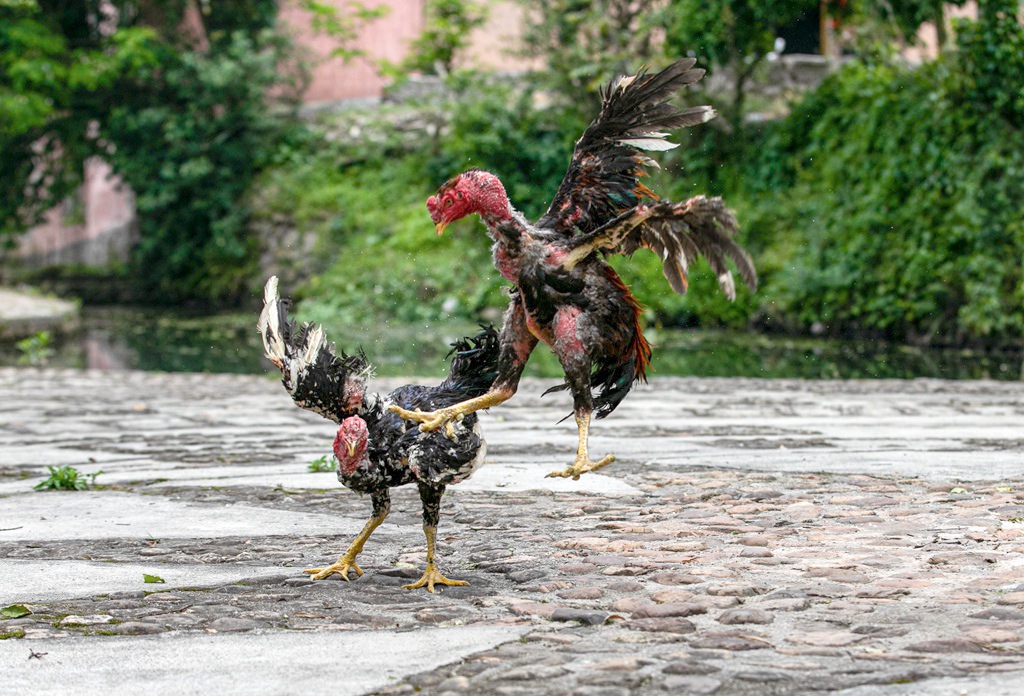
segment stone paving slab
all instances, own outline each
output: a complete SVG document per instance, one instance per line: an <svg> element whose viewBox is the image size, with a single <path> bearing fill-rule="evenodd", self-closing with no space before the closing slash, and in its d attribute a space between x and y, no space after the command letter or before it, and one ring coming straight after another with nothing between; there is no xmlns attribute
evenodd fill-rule
<svg viewBox="0 0 1024 696"><path fill-rule="evenodd" d="M838 692L837 696L1019 696L1024 690L1024 682L1018 672L1008 674L988 674L983 682L977 679L955 678L930 679L914 684L858 687Z"/></svg>
<svg viewBox="0 0 1024 696"><path fill-rule="evenodd" d="M576 443L572 424L556 423L570 408L563 396L539 398L551 381L527 380L514 400L483 418L489 445L488 467L444 496L438 549L446 574L472 583L430 595L401 589L422 570L424 549L416 490L395 490L393 512L360 555L363 577L312 583L300 570L334 561L367 517L370 502L341 488L329 474L308 474L304 464L329 449L334 427L294 407L275 381L250 377L0 370L0 579L34 613L0 623L0 670L36 669L68 645L100 658L140 641L217 648L223 674L246 674L268 640L336 641L332 645L402 646L409 635L497 630L488 643L438 643L431 664L395 659L390 683L358 681L379 676L378 662L344 652L353 693L633 694L712 693L723 696L830 693L852 688L851 696L881 693L1002 693L1024 667L1024 383L927 381L831 382L659 379L637 389L609 419L595 423L592 452L620 457L612 467L575 485L541 476L569 463ZM103 588L84 582L99 565L134 573L151 563L162 571L225 573L215 581L133 589L113 580ZM30 490L50 460L105 473L106 491L52 493ZM295 673L318 674L315 688L338 688L332 671L300 649L290 660ZM183 667L166 678L187 689L190 671ZM117 676L133 683L149 678L134 667ZM246 694L282 693L270 683L248 689ZM28 661L28 649L51 654ZM382 379L382 392L399 383Z"/></svg>
<svg viewBox="0 0 1024 696"><path fill-rule="evenodd" d="M34 641L32 650L45 656L29 660L26 646L16 641L0 641L0 680L6 693L107 695L112 694L296 694L306 692L355 694L371 692L394 683L410 671L426 671L445 663L449 654L470 654L519 637L525 631L523 627L495 627L437 628L386 634L372 631L321 633L290 632L237 635L192 634L150 637L106 637L99 641L85 638Z"/></svg>
<svg viewBox="0 0 1024 696"><path fill-rule="evenodd" d="M282 568L278 566L252 567L164 564L157 561L144 564L48 560L36 561L0 559L0 575L3 579L0 589L0 607L30 598L42 602L79 597L86 595L160 589L170 591L183 587L221 586L250 580L256 578L282 575ZM159 577L165 584L145 583L144 574Z"/></svg>
<svg viewBox="0 0 1024 696"><path fill-rule="evenodd" d="M196 505L154 496L137 496L122 491L41 491L9 497L0 512L0 540L37 540L131 538L154 539L229 536L244 535L258 529L261 534L280 535L294 534L303 535L335 533L341 527L361 526L360 518L345 519L314 512L301 513L268 509L236 503L213 507Z"/></svg>

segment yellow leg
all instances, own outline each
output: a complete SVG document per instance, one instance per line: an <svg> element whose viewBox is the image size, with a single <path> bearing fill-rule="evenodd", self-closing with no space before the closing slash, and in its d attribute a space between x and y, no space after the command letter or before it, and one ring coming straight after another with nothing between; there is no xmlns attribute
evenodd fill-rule
<svg viewBox="0 0 1024 696"><path fill-rule="evenodd" d="M579 440L576 458L572 466L562 470L552 472L545 477L554 477L571 478L577 481L583 473L599 470L615 461L614 455L607 455L595 463L590 459L588 450L590 413L576 413Z"/></svg>
<svg viewBox="0 0 1024 696"><path fill-rule="evenodd" d="M364 545L375 529L383 523L387 514L371 517L343 555L332 565L322 568L307 569L303 572L312 575L312 580L322 580L336 573L345 581L349 581L348 574L349 570L354 571L358 577L364 573L357 564L355 559L362 550Z"/></svg>
<svg viewBox="0 0 1024 696"><path fill-rule="evenodd" d="M418 582L403 586L404 589L417 589L426 586L429 593L434 593L434 585L439 584L450 586L464 586L470 584L465 581L448 579L440 573L435 562L435 547L436 527L424 525L424 531L427 543L427 566L423 575Z"/></svg>
<svg viewBox="0 0 1024 696"><path fill-rule="evenodd" d="M502 390L491 392L455 405L430 412L411 411L392 404L388 409L404 419L420 423L419 429L423 432L428 432L436 430L453 419L471 413L498 405L511 398L514 392Z"/></svg>

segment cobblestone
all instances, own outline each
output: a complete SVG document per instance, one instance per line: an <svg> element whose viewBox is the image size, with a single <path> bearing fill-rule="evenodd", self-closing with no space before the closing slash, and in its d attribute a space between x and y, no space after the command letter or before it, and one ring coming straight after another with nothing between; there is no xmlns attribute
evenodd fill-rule
<svg viewBox="0 0 1024 696"><path fill-rule="evenodd" d="M434 596L400 588L421 572L424 552L416 490L394 490L393 512L359 559L366 574L352 582L311 582L300 571L335 559L368 516L368 502L341 488L330 475L306 474L305 463L329 450L331 427L293 408L275 382L245 377L0 371L0 496L0 569L11 574L27 562L144 566L155 576L194 566L237 574L199 585L142 584L58 598L28 592L11 599L33 611L28 617L0 621L0 637L26 643L46 639L101 641L113 636L220 634L262 635L282 632L408 631L425 627L514 626L525 629L524 639L466 656L380 689L387 696L424 689L439 693L708 693L734 695L801 693L969 675L981 686L988 675L1024 669L1024 496L1020 482L1019 427L1024 421L1024 386L987 383L807 383L736 380L656 380L627 399L619 414L594 426L593 451L615 451L615 493L547 487L538 475L530 491L453 486L445 497L438 549L445 569L471 586L443 588ZM190 515L273 511L275 524L303 521L301 533L254 524L245 535L235 527L155 536L27 536L15 512L23 502L61 507L78 499L107 503L114 496ZM573 452L574 432L555 425L566 403L538 399L547 382L529 381L510 406L483 419L494 452L487 468L559 463ZM70 464L88 472L103 468L102 492L34 493L30 487L45 465ZM894 405L914 402L915 414L902 416ZM763 445L785 440L785 450Z"/></svg>

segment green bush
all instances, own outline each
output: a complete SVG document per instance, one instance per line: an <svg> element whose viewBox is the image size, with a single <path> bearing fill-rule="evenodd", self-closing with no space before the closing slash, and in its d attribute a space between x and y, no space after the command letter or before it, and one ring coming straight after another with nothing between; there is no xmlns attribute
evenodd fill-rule
<svg viewBox="0 0 1024 696"><path fill-rule="evenodd" d="M146 88L114 108L101 128L102 135L116 145L107 158L135 191L141 237L135 255L139 283L155 298L170 301L189 299L220 301L238 299L256 274L256 242L247 234L248 211L244 197L257 172L270 163L292 126L287 105L268 103L267 92L282 83L278 73L282 44L273 34L263 34L255 39L237 31L225 38L220 50L207 54L166 49L158 66L145 75Z"/></svg>
<svg viewBox="0 0 1024 696"><path fill-rule="evenodd" d="M770 135L762 164L775 159L786 163L761 180L767 189L749 223L774 244L779 268L765 294L778 300L780 311L800 327L818 323L835 335L863 332L930 343L997 342L1014 340L1024 328L1021 258L1024 254L1024 223L1019 212L1024 188L1024 137L1003 111L993 109L988 96L978 100L975 56L967 50L917 69L885 65L849 64L798 105L779 132Z"/></svg>

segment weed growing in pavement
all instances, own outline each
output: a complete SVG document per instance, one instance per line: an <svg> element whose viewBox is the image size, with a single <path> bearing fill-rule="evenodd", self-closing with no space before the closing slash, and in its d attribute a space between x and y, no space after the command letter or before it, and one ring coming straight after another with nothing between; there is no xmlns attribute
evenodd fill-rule
<svg viewBox="0 0 1024 696"><path fill-rule="evenodd" d="M84 474L71 466L63 466L59 467L49 466L50 476L33 487L37 490L84 490L95 485L95 478L104 472L100 471L90 474Z"/></svg>

